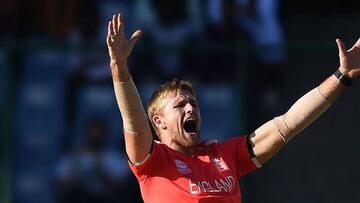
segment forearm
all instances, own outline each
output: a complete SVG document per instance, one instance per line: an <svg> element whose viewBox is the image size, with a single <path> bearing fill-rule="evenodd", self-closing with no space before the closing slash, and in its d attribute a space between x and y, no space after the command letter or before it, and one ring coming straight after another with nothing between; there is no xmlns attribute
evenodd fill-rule
<svg viewBox="0 0 360 203"><path fill-rule="evenodd" d="M133 134L139 133L144 129L148 127L147 117L144 109L138 92L129 72L126 63L112 63L110 64L111 68L115 93L117 101L121 114L123 121L124 130ZM117 67L121 65L123 67Z"/></svg>
<svg viewBox="0 0 360 203"><path fill-rule="evenodd" d="M262 164L269 160L272 156L278 152L282 146L297 134L299 133L309 125L325 111L326 111L342 92L345 88L345 85L350 86L352 80L360 76L360 38L351 49L347 50L341 39L336 40L338 46L340 67L339 68L340 72L336 72L336 76L332 75L325 80L325 81L302 97L283 115L276 117L259 128L249 136L254 152L258 159Z"/></svg>
<svg viewBox="0 0 360 203"><path fill-rule="evenodd" d="M331 76L317 87L310 91L294 103L286 113L266 123L254 131L250 136L250 140L255 154L258 160L261 164L265 163L272 157L292 138L303 130L309 125L325 111L326 111L341 93L343 91L344 87L335 76Z"/></svg>
<svg viewBox="0 0 360 203"><path fill-rule="evenodd" d="M282 137L285 142L287 142L297 134L303 130L322 114L322 113L326 111L342 92L344 88L344 86L333 74L317 87L312 90L299 99L285 114L274 119L275 126L277 127L279 133Z"/></svg>
<svg viewBox="0 0 360 203"><path fill-rule="evenodd" d="M322 94L328 101L333 102L338 98L341 93L342 93L346 86L341 83L334 75L332 75L319 85L319 89Z"/></svg>

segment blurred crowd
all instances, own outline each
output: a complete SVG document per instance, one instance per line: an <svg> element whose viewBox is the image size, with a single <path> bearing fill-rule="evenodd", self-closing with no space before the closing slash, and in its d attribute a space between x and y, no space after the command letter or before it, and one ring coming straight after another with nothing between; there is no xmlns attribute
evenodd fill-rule
<svg viewBox="0 0 360 203"><path fill-rule="evenodd" d="M123 144L121 121L112 90L112 84L105 41L108 22L113 14L122 13L125 18L125 31L128 37L137 29L142 29L144 34L137 44L130 58L129 67L138 86L145 105L152 91L157 85L175 77L192 81L198 89L200 104L204 116L203 137L226 138L248 128L253 129L251 120L263 116L272 115L281 96L282 69L286 61L287 55L284 46L284 36L279 16L279 0L97 0L52 0L22 1L10 0L0 4L0 59L1 67L12 67L7 69L14 96L14 140L15 146L14 159L13 198L17 203L28 202L78 202L141 202L138 186L129 169ZM252 103L256 108L247 109L251 114L240 108L242 102ZM226 114L228 120L218 121L217 116ZM250 126L243 126L245 116ZM231 116L228 114L245 114Z"/></svg>

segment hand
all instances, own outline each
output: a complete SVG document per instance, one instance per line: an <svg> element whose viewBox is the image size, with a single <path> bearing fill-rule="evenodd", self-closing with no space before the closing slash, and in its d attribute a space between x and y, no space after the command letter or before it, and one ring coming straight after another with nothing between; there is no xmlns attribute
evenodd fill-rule
<svg viewBox="0 0 360 203"><path fill-rule="evenodd" d="M360 74L360 39L356 42L352 48L346 51L345 45L344 44L340 39L336 39L336 40L338 47L339 52L340 66L339 70L343 73L347 75L352 79L357 78Z"/></svg>
<svg viewBox="0 0 360 203"><path fill-rule="evenodd" d="M121 14L117 14L119 15L113 15L112 21L109 22L108 27L108 31L107 38L106 40L109 52L111 63L123 64L126 63L128 57L132 51L133 48L136 42L141 35L142 34L141 30L137 30L132 36L129 41L126 37L124 33L124 22L123 18Z"/></svg>

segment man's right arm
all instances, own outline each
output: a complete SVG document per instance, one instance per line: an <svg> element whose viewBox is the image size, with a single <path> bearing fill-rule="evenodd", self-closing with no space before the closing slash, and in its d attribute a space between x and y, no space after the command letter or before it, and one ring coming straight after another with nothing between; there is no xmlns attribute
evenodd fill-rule
<svg viewBox="0 0 360 203"><path fill-rule="evenodd" d="M312 90L299 99L286 113L269 121L257 129L250 136L250 143L253 147L254 153L259 162L263 164L276 154L288 141L303 130L309 125L325 111L328 109L349 83L347 84L340 78L352 80L360 76L360 38L351 49L346 50L345 46L341 40L337 39L336 41L338 45L339 52L340 66L337 72L329 77L316 88ZM343 76L335 76L339 73Z"/></svg>
<svg viewBox="0 0 360 203"><path fill-rule="evenodd" d="M140 163L149 155L152 143L152 136L146 113L142 105L141 100L135 85L131 77L127 64L127 59L133 48L137 39L141 36L141 31L137 30L129 40L125 38L124 31L123 17L120 15L114 15L108 26L107 42L110 59L110 65L114 86L115 93L117 101L121 114L123 122L125 143L126 151L131 162L135 164Z"/></svg>

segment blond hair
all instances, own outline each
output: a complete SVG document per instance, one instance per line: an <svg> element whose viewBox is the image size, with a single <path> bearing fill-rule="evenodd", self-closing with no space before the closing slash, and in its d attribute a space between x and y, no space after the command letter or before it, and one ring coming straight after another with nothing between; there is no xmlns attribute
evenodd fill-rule
<svg viewBox="0 0 360 203"><path fill-rule="evenodd" d="M168 98L176 96L179 92L180 90L184 90L189 92L190 93L195 97L195 92L191 84L192 83L190 83L186 81L175 79L166 83L162 85L157 89L155 90L150 99L147 108L148 115L152 125L159 139L160 139L157 128L153 121L152 120L153 116L161 114L166 104Z"/></svg>

